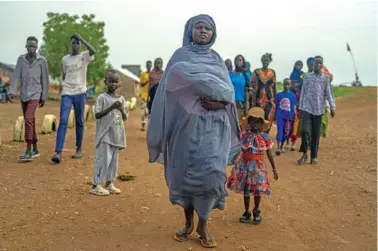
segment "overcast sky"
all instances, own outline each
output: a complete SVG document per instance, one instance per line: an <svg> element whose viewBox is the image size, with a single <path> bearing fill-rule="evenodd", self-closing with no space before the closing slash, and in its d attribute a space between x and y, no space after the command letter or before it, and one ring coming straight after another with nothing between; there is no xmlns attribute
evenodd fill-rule
<svg viewBox="0 0 378 251"><path fill-rule="evenodd" d="M174 50L181 46L184 26L188 18L194 15L203 13L210 14L215 20L218 30L218 38L214 47L223 57L233 59L238 54L243 54L250 62L253 69L259 67L261 55L267 52L274 54L271 67L276 70L279 80L290 75L295 61L300 59L304 61L310 56L323 55L325 64L334 75L334 84L349 82L354 79L354 70L350 55L345 48L347 40L353 51L361 80L366 85L377 85L377 2L370 0L266 0L262 1L242 0L235 1L225 0L132 0L115 1L106 0L107 1L13 2L0 2L0 21L2 29L0 41L0 62L15 64L17 57L25 52L25 37L32 35L42 40L43 29L42 24L46 19L46 12L67 12L71 14L95 14L97 19L106 22L105 35L111 50L109 60L116 69L122 64L143 64L147 60L162 57L164 61L168 61Z"/></svg>

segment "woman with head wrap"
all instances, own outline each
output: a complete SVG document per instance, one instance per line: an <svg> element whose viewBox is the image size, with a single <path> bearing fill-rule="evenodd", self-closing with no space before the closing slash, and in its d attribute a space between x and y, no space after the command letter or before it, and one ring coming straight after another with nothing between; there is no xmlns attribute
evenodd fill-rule
<svg viewBox="0 0 378 251"><path fill-rule="evenodd" d="M272 123L274 120L275 108L276 84L276 74L274 70L269 68L268 69L269 65L272 61L272 54L266 53L261 57L262 67L258 69L254 70L252 77L252 82L255 92L255 94L252 99L252 106L256 106L260 107L264 110L265 114L265 119Z"/></svg>
<svg viewBox="0 0 378 251"><path fill-rule="evenodd" d="M161 79L164 72L162 69L163 65L163 62L161 58L156 58L154 62L154 67L150 73L149 76L149 94L147 106L148 108L149 114L151 113L151 109L155 96L157 90Z"/></svg>
<svg viewBox="0 0 378 251"><path fill-rule="evenodd" d="M187 241L192 234L196 231L203 246L208 247L215 247L215 242L208 232L207 223L210 214L213 209L224 209L227 193L225 188L226 176L226 166L234 163L241 149L240 138L240 132L234 99L234 89L230 80L228 70L219 54L211 49L217 35L215 23L209 15L198 15L188 20L185 27L183 46L175 51L168 63L155 97L150 118L150 126L147 133L147 141L150 163L157 162L164 164L165 178L169 191L169 198L172 204L183 207L185 215L185 227L174 235L174 239L178 241ZM199 220L195 231L194 227L193 216L194 211L198 214Z"/></svg>
<svg viewBox="0 0 378 251"><path fill-rule="evenodd" d="M226 59L225 62L225 64L228 70L231 72L233 71L233 67L232 62L230 59Z"/></svg>
<svg viewBox="0 0 378 251"><path fill-rule="evenodd" d="M235 90L235 100L239 117L241 121L243 115L246 114L248 107L247 101L248 99L248 94L247 89L250 85L250 77L248 77L245 67L245 60L243 56L241 55L237 55L234 60L235 70L231 72L230 73L230 78Z"/></svg>
<svg viewBox="0 0 378 251"><path fill-rule="evenodd" d="M298 85L299 88L301 88L303 82L302 75L305 73L302 70L303 66L303 62L299 60L295 62L295 64L292 72L290 76L290 80L295 81Z"/></svg>

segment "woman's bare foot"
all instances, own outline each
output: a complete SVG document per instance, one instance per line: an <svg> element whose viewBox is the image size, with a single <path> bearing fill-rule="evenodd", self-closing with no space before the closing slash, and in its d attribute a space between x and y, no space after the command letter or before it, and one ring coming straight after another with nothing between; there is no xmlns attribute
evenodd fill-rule
<svg viewBox="0 0 378 251"><path fill-rule="evenodd" d="M212 248L216 247L216 243L213 237L209 234L207 226L207 221L199 219L197 229L196 231L198 235L198 237L202 246L206 248Z"/></svg>
<svg viewBox="0 0 378 251"><path fill-rule="evenodd" d="M194 210L192 209L191 209L183 211L185 212L185 218L186 220L184 228L180 230L175 234L174 238L176 241L183 242L188 241L191 235L192 236L194 233L194 223L193 216Z"/></svg>

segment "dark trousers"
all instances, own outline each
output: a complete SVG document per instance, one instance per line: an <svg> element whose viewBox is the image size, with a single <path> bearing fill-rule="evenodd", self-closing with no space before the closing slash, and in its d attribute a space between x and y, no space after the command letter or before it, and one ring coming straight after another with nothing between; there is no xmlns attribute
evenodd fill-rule
<svg viewBox="0 0 378 251"><path fill-rule="evenodd" d="M35 125L35 114L36 110L39 105L39 100L30 100L25 102L21 102L22 108L25 124L25 141L30 144L36 144L38 140L37 141L37 137Z"/></svg>
<svg viewBox="0 0 378 251"><path fill-rule="evenodd" d="M149 111L149 115L151 114L152 106L154 98L158 88L158 84L154 85L154 86L150 88L149 93L149 100L147 106Z"/></svg>
<svg viewBox="0 0 378 251"><path fill-rule="evenodd" d="M307 153L307 151L310 145L311 151L311 159L317 158L318 152L320 135L321 131L322 115L317 116L309 113L305 111L301 111L301 128L302 142L300 148L300 152Z"/></svg>

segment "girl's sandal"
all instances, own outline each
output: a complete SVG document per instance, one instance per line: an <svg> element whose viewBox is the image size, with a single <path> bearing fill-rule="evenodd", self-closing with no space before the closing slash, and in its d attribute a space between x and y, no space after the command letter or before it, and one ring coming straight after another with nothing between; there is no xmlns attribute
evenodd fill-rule
<svg viewBox="0 0 378 251"><path fill-rule="evenodd" d="M256 210L258 211L254 211L253 214L253 219L252 223L253 225L257 225L261 224L262 219L261 212L260 210Z"/></svg>
<svg viewBox="0 0 378 251"><path fill-rule="evenodd" d="M198 237L202 246L206 248L214 248L216 247L216 243L214 239L211 237L208 239L207 240L205 236L202 236L197 233L198 235Z"/></svg>
<svg viewBox="0 0 378 251"><path fill-rule="evenodd" d="M252 214L250 212L247 212L243 213L243 215L239 218L239 222L249 224L251 223L251 218Z"/></svg>
<svg viewBox="0 0 378 251"><path fill-rule="evenodd" d="M186 230L182 229L183 230L179 230L174 236L174 240L178 241L179 242L184 242L188 241L190 237L194 234L194 230L190 233L187 232L187 228Z"/></svg>

